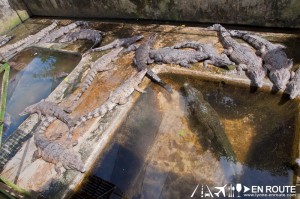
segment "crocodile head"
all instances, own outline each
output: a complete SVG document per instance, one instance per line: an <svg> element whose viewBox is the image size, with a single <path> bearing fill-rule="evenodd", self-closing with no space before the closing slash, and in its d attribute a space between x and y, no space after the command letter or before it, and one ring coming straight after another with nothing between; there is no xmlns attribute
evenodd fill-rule
<svg viewBox="0 0 300 199"><path fill-rule="evenodd" d="M248 69L246 72L246 74L252 82L253 85L259 88L263 86L263 80L265 77L267 73L266 69L265 69L262 67L255 67Z"/></svg>
<svg viewBox="0 0 300 199"><path fill-rule="evenodd" d="M220 57L213 57L214 63L214 65L218 66L222 66L235 65L235 63L230 60L227 56L228 55L223 54L222 53Z"/></svg>
<svg viewBox="0 0 300 199"><path fill-rule="evenodd" d="M297 97L300 92L300 87L296 85L298 84L295 82L291 82L287 84L286 88L285 93L289 94L290 99L293 99Z"/></svg>
<svg viewBox="0 0 300 199"><path fill-rule="evenodd" d="M269 76L270 79L278 89L284 89L289 81L291 77L291 74L289 70L285 69L279 69L281 70L276 70L270 71Z"/></svg>
<svg viewBox="0 0 300 199"><path fill-rule="evenodd" d="M84 163L83 163L79 154L74 152L73 150L68 150L68 151L66 154L65 152L62 160L61 160L65 168L68 169L76 170L82 172L82 173L86 171L86 169L84 167Z"/></svg>
<svg viewBox="0 0 300 199"><path fill-rule="evenodd" d="M221 29L219 28L223 27L219 24L215 24L206 28L208 30L212 30L217 31Z"/></svg>
<svg viewBox="0 0 300 199"><path fill-rule="evenodd" d="M133 38L133 40L138 41L144 38L144 36L142 35L135 35L131 38Z"/></svg>
<svg viewBox="0 0 300 199"><path fill-rule="evenodd" d="M31 105L27 107L20 113L18 114L21 116L22 116L33 113L37 110L35 110L36 108L36 104L32 104L34 105Z"/></svg>
<svg viewBox="0 0 300 199"><path fill-rule="evenodd" d="M198 90L194 88L187 83L185 83L183 87L184 92L186 93L187 99L188 104L191 104L195 102L193 101L200 99L198 98L203 99L203 94Z"/></svg>

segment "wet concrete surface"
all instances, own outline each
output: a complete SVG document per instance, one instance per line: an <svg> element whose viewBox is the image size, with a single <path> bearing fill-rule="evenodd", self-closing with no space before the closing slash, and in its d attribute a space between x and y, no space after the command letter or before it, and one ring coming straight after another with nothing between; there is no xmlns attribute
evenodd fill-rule
<svg viewBox="0 0 300 199"><path fill-rule="evenodd" d="M100 159L98 165L93 169L91 176L95 176L112 183L122 192L125 198L184 198L190 195L198 184L204 184L210 187L239 183L249 185L271 186L276 185L287 186L294 182L295 171L286 165L292 165L296 156L295 147L291 144L298 133L295 126L298 109L297 102L289 101L284 104L278 104L281 100L279 96L272 95L262 92L249 93L247 89L237 87L220 82L202 81L196 77L179 74L173 75L165 74L160 76L173 86L175 92L170 96L164 94L163 90L152 84L146 89L147 93L142 95L119 128L115 137L105 153ZM206 101L216 110L225 129L226 134L236 154L237 162L231 162L224 157L220 157L218 153L220 143L213 139L207 131L200 126L188 108L187 102L182 87L183 83L188 83L202 92ZM201 198L200 191L194 196Z"/></svg>
<svg viewBox="0 0 300 199"><path fill-rule="evenodd" d="M84 179L85 175L75 171L65 171L59 178L55 178L54 165L47 163L40 159L31 164L31 158L35 148L32 138L28 139L19 147L20 149L15 156L8 160L2 170L1 175L16 183L23 188L39 192L50 198L55 198L66 197L79 188L81 183ZM214 43L220 53L223 50L215 32L207 31L202 28L196 27L150 24L107 22L92 21L90 24L92 28L106 32L108 36L105 36L101 45L108 43L115 38L119 38L141 33L147 38L154 32L158 32L158 37L154 47L157 48L172 45L185 40L194 40L202 42L210 42ZM102 119L94 119L87 122L75 130L74 139L78 138L79 144L73 149L80 153L87 169L86 175L90 172L97 159L102 155L114 136L118 127L141 94L135 93L131 99L125 106L119 107ZM117 66L112 70L98 74L90 87L83 95L80 99L70 117L76 118L100 106L109 96L112 90L116 89L125 80L135 73L132 59L135 53L131 52L122 54L120 58L114 63ZM191 69L187 69L181 68L177 65L152 65L153 69L160 73L183 74L190 74L206 80L220 82L226 82L250 91L250 81L243 73L240 77L232 71L221 69L210 65L206 70L201 63L195 63ZM55 102L61 102L61 106L70 106L80 88L80 83L86 74L88 63L87 58L83 58L71 74L53 92L48 99ZM280 33L255 29L255 32L273 41L285 44L288 48L287 52L289 57L294 58L294 68L300 67L299 51L294 48L299 48L300 40L298 32ZM79 41L72 45L52 44L48 44L44 46L54 49L84 52L91 44L87 42ZM64 142L68 128L59 121L55 121L47 130L46 135L51 137L62 132L65 134L58 141ZM16 28L11 34L20 34L27 24L39 26L45 26L51 23L50 19L44 19L34 18L26 21L25 25ZM32 114L18 129L31 134L37 121L37 116ZM272 83L267 79L265 79L263 88L259 89L269 95L274 95L270 93L272 89ZM292 153L294 158L298 154L298 142L294 140ZM161 107L172 98L162 90L164 101ZM91 56L94 61L104 53L94 53ZM145 79L141 87L146 88L150 80ZM60 20L60 23L65 25L71 22L70 20ZM297 118L299 113L290 113L295 114ZM293 100L298 103L299 99ZM29 32L20 37L26 36ZM280 92L275 95L281 95Z"/></svg>

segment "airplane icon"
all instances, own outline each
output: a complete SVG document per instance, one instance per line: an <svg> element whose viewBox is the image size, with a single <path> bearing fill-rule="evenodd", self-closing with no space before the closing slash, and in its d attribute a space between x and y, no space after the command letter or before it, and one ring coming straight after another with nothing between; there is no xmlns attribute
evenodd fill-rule
<svg viewBox="0 0 300 199"><path fill-rule="evenodd" d="M221 191L218 191L220 192L214 193L218 198L219 196L222 191L224 198L225 196L225 187L228 185L226 184L222 187L214 187L219 190Z"/></svg>

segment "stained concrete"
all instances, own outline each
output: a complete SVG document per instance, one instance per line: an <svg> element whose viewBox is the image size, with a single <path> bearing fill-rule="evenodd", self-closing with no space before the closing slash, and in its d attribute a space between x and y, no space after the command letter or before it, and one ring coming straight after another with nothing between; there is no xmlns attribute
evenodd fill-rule
<svg viewBox="0 0 300 199"><path fill-rule="evenodd" d="M102 119L94 119L87 122L75 130L74 135L74 139L78 139L79 144L74 149L80 153L87 169L85 174L74 171L64 171L60 177L56 178L53 164L47 163L41 159L32 163L31 158L33 153L36 148L31 137L26 139L14 156L6 160L5 165L2 169L1 175L28 190L32 190L41 193L49 198L64 198L69 196L78 188L97 160L105 151L119 126L140 95L141 94L135 92L133 96L127 104L117 108ZM214 43L220 53L223 49L215 32L203 30L204 28L167 25L149 24L134 24L110 22L91 22L91 27L96 29L105 31L107 33L101 45L108 43L117 37L120 38L139 33L143 33L146 38L155 32L159 33L154 48L172 45L185 40L194 40L202 42L210 42ZM91 86L84 94L81 98L71 116L75 118L95 109L101 105L109 96L111 92L119 86L128 78L135 73L132 60L135 53L131 52L122 55L114 64L116 65L115 69L97 75ZM200 78L212 81L224 82L249 89L250 81L244 74L240 76L231 71L220 69L210 65L207 69L203 68L202 63L195 63L191 69L182 68L177 65L152 65L154 71L158 73L166 73L187 74L196 76ZM61 103L61 106L69 106L72 102L79 90L78 86L87 72L87 65L89 59L95 60L104 53L94 53L89 57L84 57L74 70L57 88L48 98L48 100ZM298 45L300 42L298 32L282 33L256 31L256 33L273 41L287 45L288 50L294 45ZM68 128L59 121L55 121L46 131L46 135L50 137L63 132L64 136L57 141L64 142ZM28 134L32 134L37 123L37 115L32 115L18 128ZM59 44L47 44L47 48L58 49L73 50L78 51L79 47L61 45ZM298 51L288 51L288 56L294 58L295 68L300 67L300 61L297 57ZM260 90L267 92L271 92L272 86L271 82L266 78L263 86ZM50 20L29 19L26 23L36 24L45 23L49 24ZM298 138L295 138L293 156L298 156ZM144 88L148 86L149 80L145 79L140 87ZM164 90L160 89L163 95L168 99L168 94ZM60 23L63 24L67 21L61 20ZM81 45L79 41L76 45Z"/></svg>
<svg viewBox="0 0 300 199"><path fill-rule="evenodd" d="M22 3L22 1L4 0L0 0L0 24L1 22L0 30L0 34L1 34L5 33L24 21L29 18L29 15L25 7L26 7L25 4Z"/></svg>
<svg viewBox="0 0 300 199"><path fill-rule="evenodd" d="M102 18L137 19L160 20L167 20L183 22L189 21L193 22L210 23L221 23L273 27L281 27L300 28L300 2L297 0L244 0L240 1L234 0L190 0L186 1L176 0L119 0L115 1L103 0L87 0L83 1L77 0L26 0L26 3L33 15L40 16L80 17L81 18Z"/></svg>

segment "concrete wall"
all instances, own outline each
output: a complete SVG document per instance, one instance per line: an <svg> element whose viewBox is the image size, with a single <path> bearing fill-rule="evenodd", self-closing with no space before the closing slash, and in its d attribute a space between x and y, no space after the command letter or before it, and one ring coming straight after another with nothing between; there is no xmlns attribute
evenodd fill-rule
<svg viewBox="0 0 300 199"><path fill-rule="evenodd" d="M26 10L26 8L24 4L22 4L22 1L14 0L16 1L10 0L0 0L0 34L2 34L6 32L19 24L23 21L30 17L29 16Z"/></svg>
<svg viewBox="0 0 300 199"><path fill-rule="evenodd" d="M80 17L104 18L143 19L189 21L215 23L240 24L260 26L277 27L292 27L300 28L300 0L26 0L26 3L33 15L44 16Z"/></svg>

